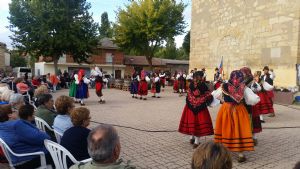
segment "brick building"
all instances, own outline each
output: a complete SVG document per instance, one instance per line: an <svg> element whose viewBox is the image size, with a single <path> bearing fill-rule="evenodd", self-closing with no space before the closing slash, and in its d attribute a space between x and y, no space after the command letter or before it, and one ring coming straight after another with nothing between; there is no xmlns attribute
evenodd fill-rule
<svg viewBox="0 0 300 169"><path fill-rule="evenodd" d="M5 43L0 42L0 69L3 69L7 67L8 66L10 66L10 54Z"/></svg>
<svg viewBox="0 0 300 169"><path fill-rule="evenodd" d="M84 63L80 64L74 62L71 56L67 55L65 55L59 59L58 63L58 67L62 72L65 70L72 72L73 70L84 69L86 70L86 74L89 75L92 68L96 66L98 66L104 70L102 71L106 74L114 74L116 79L124 78L125 66L123 63L124 58L124 54L119 49L109 38L105 38L100 40L98 45L93 53L94 53L88 61L92 64L88 64ZM44 62L43 59L41 61L36 63L35 66L35 74L38 75L43 75L49 73L54 73L54 67L53 62Z"/></svg>
<svg viewBox="0 0 300 169"><path fill-rule="evenodd" d="M275 86L291 87L299 85L300 73L299 74L300 65L300 50L299 46L300 38L300 0L272 0L268 1L264 0L226 0L220 1L198 0L192 0L192 7L191 43L190 64L190 68L206 68L209 80L213 80L213 71L215 67L219 66L222 57L226 78L232 70L241 68L243 66L247 66L251 67L253 71L262 70L265 65L267 65L274 70L276 75L275 82Z"/></svg>

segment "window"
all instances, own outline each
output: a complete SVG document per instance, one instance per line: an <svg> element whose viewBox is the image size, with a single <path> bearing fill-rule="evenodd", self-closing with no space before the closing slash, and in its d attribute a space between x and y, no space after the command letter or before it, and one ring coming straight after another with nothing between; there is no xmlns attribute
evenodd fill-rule
<svg viewBox="0 0 300 169"><path fill-rule="evenodd" d="M106 53L106 63L112 63L112 53Z"/></svg>

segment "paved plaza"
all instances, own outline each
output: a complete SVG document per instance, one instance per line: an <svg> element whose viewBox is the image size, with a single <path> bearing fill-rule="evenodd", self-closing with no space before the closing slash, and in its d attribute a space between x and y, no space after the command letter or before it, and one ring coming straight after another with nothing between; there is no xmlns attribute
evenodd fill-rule
<svg viewBox="0 0 300 169"><path fill-rule="evenodd" d="M172 92L171 88L167 88L162 94L162 98L156 99L149 97L147 101L132 99L129 92L112 89L104 89L104 95L106 99L106 104L101 105L97 102L97 98L93 89L89 91L91 96L86 102L86 106L90 109L93 121L101 123L106 123L129 127L130 128L120 127L116 127L120 135L122 150L121 156L125 161L131 160L132 164L140 168L147 168L164 169L168 168L177 169L186 169L190 168L191 157L194 150L189 143L189 138L186 136L177 132L179 122L185 102L185 97L180 97ZM276 169L292 169L296 162L300 160L300 128L281 128L284 127L291 127L300 126L300 110L284 106L275 105L276 117L272 118L266 117L266 123L263 124L263 132L258 135L259 142L254 151L246 153L248 161L241 164L237 163L237 154L233 154L234 168L241 169L265 169L269 168ZM211 113L213 121L215 122L218 107L208 109ZM55 97L68 94L68 90L62 90L54 94ZM201 142L210 141L214 138L211 136L201 138ZM90 128L98 124L92 123Z"/></svg>

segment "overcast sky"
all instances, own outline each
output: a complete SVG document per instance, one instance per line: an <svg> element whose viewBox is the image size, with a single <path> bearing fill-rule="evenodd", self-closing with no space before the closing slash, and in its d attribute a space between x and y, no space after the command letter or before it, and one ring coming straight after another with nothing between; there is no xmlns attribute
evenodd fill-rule
<svg viewBox="0 0 300 169"><path fill-rule="evenodd" d="M86 0L91 3L92 8L91 6L90 12L92 12L94 20L100 24L101 16L102 13L106 11L108 13L109 19L110 21L114 22L115 20L115 16L116 16L115 12L119 7L123 7L125 3L128 3L128 0ZM9 25L7 17L9 16L9 11L8 4L12 1L10 0L0 0L0 42L5 42L10 50L12 48L11 43L11 41L9 37L12 33L5 27ZM184 3L188 4L188 5L184 12L184 16L187 24L189 24L188 25L186 29L187 32L190 28L191 18L191 0L182 0ZM180 36L175 37L175 40L178 48L181 46L183 41L184 35L180 35Z"/></svg>

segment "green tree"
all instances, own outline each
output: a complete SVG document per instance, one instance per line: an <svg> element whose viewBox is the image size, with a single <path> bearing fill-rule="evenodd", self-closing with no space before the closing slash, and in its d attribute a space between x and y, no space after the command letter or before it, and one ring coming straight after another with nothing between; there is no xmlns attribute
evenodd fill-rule
<svg viewBox="0 0 300 169"><path fill-rule="evenodd" d="M191 54L190 53L190 31L189 31L184 38L184 40L182 46L187 55Z"/></svg>
<svg viewBox="0 0 300 169"><path fill-rule="evenodd" d="M12 50L11 52L10 50L10 65L12 68L17 67L26 67L27 65L26 59L22 56L21 52L16 50Z"/></svg>
<svg viewBox="0 0 300 169"><path fill-rule="evenodd" d="M153 69L152 64L152 59L157 48L159 48L167 39L183 33L186 26L183 15L183 11L186 6L183 2L178 3L174 0L136 0L138 1L133 1L123 9L119 9L117 16L117 20L115 26L114 25L115 31L115 41L119 47L126 51L134 51L140 55L145 55L149 64L151 69Z"/></svg>
<svg viewBox="0 0 300 169"><path fill-rule="evenodd" d="M34 53L36 57L41 56L46 56L52 58L56 73L58 69L57 67L58 59L64 54L70 54L77 63L86 62L97 42L96 38L98 25L94 23L92 17L88 11L91 6L84 0L53 0L49 1L33 0L29 1L25 0L12 0L9 6L9 11L10 15L8 18L10 23L9 27L13 34L11 38L15 47L28 53Z"/></svg>
<svg viewBox="0 0 300 169"><path fill-rule="evenodd" d="M100 38L104 38L106 37L111 38L112 36L112 30L111 25L109 21L107 12L103 12L105 13L102 13L101 18L101 26L99 28Z"/></svg>

